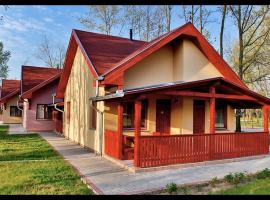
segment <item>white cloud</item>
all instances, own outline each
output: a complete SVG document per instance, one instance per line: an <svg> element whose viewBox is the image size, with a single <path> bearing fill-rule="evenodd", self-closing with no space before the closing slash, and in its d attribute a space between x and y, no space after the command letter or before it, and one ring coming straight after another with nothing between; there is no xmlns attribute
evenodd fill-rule
<svg viewBox="0 0 270 200"><path fill-rule="evenodd" d="M54 19L53 19L49 17L46 17L42 19L46 22L50 22L48 23L53 22L54 22Z"/></svg>
<svg viewBox="0 0 270 200"><path fill-rule="evenodd" d="M6 16L1 29L5 29L15 31L21 32L32 31L46 31L45 25L40 22L34 19L27 19L19 18L17 19Z"/></svg>

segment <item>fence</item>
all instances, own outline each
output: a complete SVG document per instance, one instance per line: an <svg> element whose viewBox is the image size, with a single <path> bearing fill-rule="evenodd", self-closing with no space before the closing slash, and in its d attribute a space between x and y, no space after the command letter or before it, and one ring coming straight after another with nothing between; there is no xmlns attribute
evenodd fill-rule
<svg viewBox="0 0 270 200"><path fill-rule="evenodd" d="M147 136L140 137L139 150L139 167L149 167L183 163L188 163L220 159L224 159L256 155L263 154L267 154L269 149L268 138L268 132L254 132L252 133L225 133L211 134L181 135Z"/></svg>

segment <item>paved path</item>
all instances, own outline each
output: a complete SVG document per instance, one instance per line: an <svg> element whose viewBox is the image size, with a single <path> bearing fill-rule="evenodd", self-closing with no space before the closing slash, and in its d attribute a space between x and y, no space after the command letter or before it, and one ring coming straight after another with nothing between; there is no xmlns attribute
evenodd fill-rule
<svg viewBox="0 0 270 200"><path fill-rule="evenodd" d="M105 194L133 194L157 190L166 186L166 184L173 182L180 185L206 181L210 180L215 177L222 178L230 172L254 172L266 168L270 168L270 156L262 158L222 164L211 164L203 166L190 167L179 169L168 169L164 170L134 173L128 171L102 157L96 156L92 153L76 144L64 138L53 133L41 133L40 135L45 139L69 162L90 182L91 182L99 189L96 189Z"/></svg>
<svg viewBox="0 0 270 200"><path fill-rule="evenodd" d="M23 128L22 124L8 124L9 126L8 134L27 134L26 130Z"/></svg>

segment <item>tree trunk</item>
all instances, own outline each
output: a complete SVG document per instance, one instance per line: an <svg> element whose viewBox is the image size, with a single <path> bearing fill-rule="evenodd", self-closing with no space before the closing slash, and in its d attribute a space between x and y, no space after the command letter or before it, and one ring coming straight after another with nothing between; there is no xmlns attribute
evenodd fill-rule
<svg viewBox="0 0 270 200"><path fill-rule="evenodd" d="M203 21L203 15L202 11L203 13L202 9L202 5L199 6L200 10L200 31L202 34L203 30L203 23L202 25Z"/></svg>
<svg viewBox="0 0 270 200"><path fill-rule="evenodd" d="M220 34L220 54L223 59L223 40L224 28L226 15L227 7L226 5L223 6L222 15L221 27Z"/></svg>

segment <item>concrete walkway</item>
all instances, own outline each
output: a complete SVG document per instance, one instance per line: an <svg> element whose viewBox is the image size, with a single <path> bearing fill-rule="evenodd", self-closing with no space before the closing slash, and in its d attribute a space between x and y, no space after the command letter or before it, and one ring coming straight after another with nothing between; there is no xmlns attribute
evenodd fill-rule
<svg viewBox="0 0 270 200"><path fill-rule="evenodd" d="M27 131L23 128L22 124L8 124L9 126L8 134L27 134Z"/></svg>
<svg viewBox="0 0 270 200"><path fill-rule="evenodd" d="M211 164L203 166L190 167L177 169L170 169L155 171L133 173L126 170L106 159L102 157L96 156L92 153L76 144L64 138L53 133L39 133L46 140L70 163L77 169L80 174L94 189L97 193L104 194L137 194L145 192L158 190L164 188L169 183L174 182L179 185L184 184L189 184L208 181L215 177L222 178L230 172L254 172L266 168L270 168L270 155L263 158L220 164Z"/></svg>

